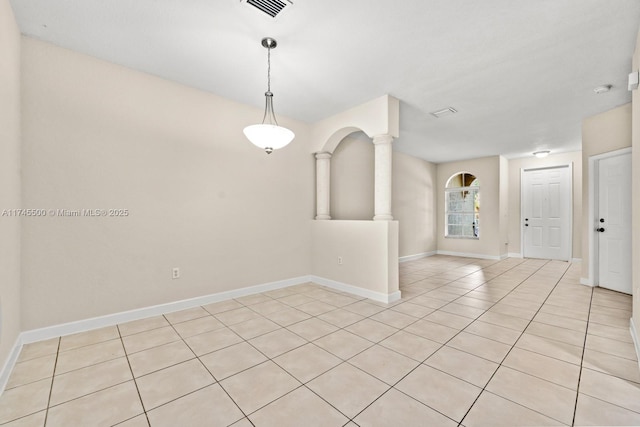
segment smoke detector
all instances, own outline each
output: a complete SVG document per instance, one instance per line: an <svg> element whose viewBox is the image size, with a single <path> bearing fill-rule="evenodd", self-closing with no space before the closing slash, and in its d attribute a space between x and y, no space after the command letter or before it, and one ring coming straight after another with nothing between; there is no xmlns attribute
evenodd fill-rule
<svg viewBox="0 0 640 427"><path fill-rule="evenodd" d="M271 17L271 18L275 18L279 15L286 9L293 5L292 1L286 0L240 0L240 2L249 6Z"/></svg>
<svg viewBox="0 0 640 427"><path fill-rule="evenodd" d="M602 85L595 88L592 90L597 94L599 94L608 92L612 89L612 85L606 84L608 85Z"/></svg>

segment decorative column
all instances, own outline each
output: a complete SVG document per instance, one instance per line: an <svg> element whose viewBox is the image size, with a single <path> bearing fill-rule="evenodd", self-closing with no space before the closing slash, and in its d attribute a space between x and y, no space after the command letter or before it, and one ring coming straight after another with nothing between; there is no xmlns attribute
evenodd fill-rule
<svg viewBox="0 0 640 427"><path fill-rule="evenodd" d="M330 211L330 165L331 153L327 152L320 152L315 154L316 160L316 187L317 213L316 220L331 220Z"/></svg>
<svg viewBox="0 0 640 427"><path fill-rule="evenodd" d="M373 220L384 220L388 221L393 220L391 208L392 190L392 146L393 136L386 134L382 135L373 136L373 141L375 149L374 196L374 216Z"/></svg>

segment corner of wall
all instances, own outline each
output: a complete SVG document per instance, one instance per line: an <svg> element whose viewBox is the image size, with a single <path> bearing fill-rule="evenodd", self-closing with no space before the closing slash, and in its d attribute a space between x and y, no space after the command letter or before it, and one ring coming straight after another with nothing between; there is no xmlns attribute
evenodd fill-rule
<svg viewBox="0 0 640 427"><path fill-rule="evenodd" d="M11 213L22 207L21 181L21 37L9 0L0 0L0 53L2 57L0 64L0 91L3 95L0 99L0 170L0 198L4 203L0 208L10 212L0 218L0 269L3 273L2 284L0 290L0 365L13 366L20 348L17 342L21 327L21 232L22 223L20 214ZM0 385L6 380L0 374Z"/></svg>
<svg viewBox="0 0 640 427"><path fill-rule="evenodd" d="M635 325L635 322L633 316L630 320L630 331L634 345L638 362L640 368L640 336L638 335L638 331Z"/></svg>
<svg viewBox="0 0 640 427"><path fill-rule="evenodd" d="M631 125L632 165L636 166L632 168L632 188L640 188L640 159L640 93L637 89L632 92ZM632 319L633 335L639 361L640 359L640 337L637 332L640 332L640 266L638 262L633 262L632 275L632 295L633 299L632 308ZM640 250L640 225L634 220L632 231L632 252L637 261ZM632 58L632 69L637 71L640 67L640 29L637 34L635 49ZM640 209L640 193L634 190L632 198L632 212L638 212Z"/></svg>

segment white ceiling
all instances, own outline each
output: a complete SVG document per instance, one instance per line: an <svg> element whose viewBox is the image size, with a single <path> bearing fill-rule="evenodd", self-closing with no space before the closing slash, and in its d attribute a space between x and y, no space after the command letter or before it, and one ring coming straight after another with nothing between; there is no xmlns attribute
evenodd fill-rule
<svg viewBox="0 0 640 427"><path fill-rule="evenodd" d="M499 154L509 157L523 157L541 148L558 152L580 150L582 119L631 101L625 84L632 67L630 61L640 23L640 0L297 0L275 20L236 0L11 0L22 33L51 43L217 94L244 103L263 108L266 81L266 50L259 44L264 35L276 38L280 46L272 53L272 85L276 113L311 123L387 93L401 99L401 135L394 144L396 149L437 163ZM438 119L428 113L451 105L459 113ZM613 84L612 91L597 96L592 89L602 84Z"/></svg>

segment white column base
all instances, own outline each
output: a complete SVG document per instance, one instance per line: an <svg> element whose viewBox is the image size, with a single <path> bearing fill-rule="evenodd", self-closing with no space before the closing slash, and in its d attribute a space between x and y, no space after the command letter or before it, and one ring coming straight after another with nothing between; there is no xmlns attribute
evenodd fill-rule
<svg viewBox="0 0 640 427"><path fill-rule="evenodd" d="M391 221L393 220L393 216L389 214L382 214L378 215L375 215L373 219L375 221Z"/></svg>

